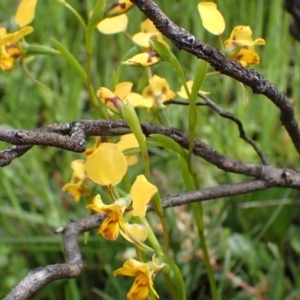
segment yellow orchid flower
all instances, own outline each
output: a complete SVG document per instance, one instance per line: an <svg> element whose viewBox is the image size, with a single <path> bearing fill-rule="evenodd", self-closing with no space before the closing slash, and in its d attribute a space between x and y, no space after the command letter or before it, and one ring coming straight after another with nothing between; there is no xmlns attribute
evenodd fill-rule
<svg viewBox="0 0 300 300"><path fill-rule="evenodd" d="M215 35L219 35L223 33L225 29L225 22L223 17L219 10L217 9L217 5L213 2L200 2L198 5L198 9L203 26L206 30Z"/></svg>
<svg viewBox="0 0 300 300"><path fill-rule="evenodd" d="M111 4L108 8L105 14L106 17L112 17L114 16L123 14L130 10L134 5L130 0L118 0L120 1Z"/></svg>
<svg viewBox="0 0 300 300"><path fill-rule="evenodd" d="M152 99L153 103L152 107L160 109L165 107L166 106L162 104L165 100L169 100L175 98L176 94L171 90L168 83L165 79L160 77L156 75L154 75L149 81L149 85L145 87L142 93L142 97Z"/></svg>
<svg viewBox="0 0 300 300"><path fill-rule="evenodd" d="M230 37L224 42L225 50L228 55L234 59L238 61L245 67L249 64L257 64L260 62L260 58L258 54L254 50L254 45L265 45L265 39L260 38L253 40L252 35L252 29L248 26L240 26L242 25L234 27L232 31Z"/></svg>
<svg viewBox="0 0 300 300"><path fill-rule="evenodd" d="M180 89L177 93L180 97L184 99L188 99L188 96L183 85L182 85ZM187 81L186 84L190 93L191 93L193 84L193 81L191 80L189 81ZM211 94L209 93L211 92L202 91L200 90L199 92L205 95Z"/></svg>
<svg viewBox="0 0 300 300"><path fill-rule="evenodd" d="M123 267L118 269L114 271L113 275L115 276L122 275L126 276L135 277L135 280L127 295L127 300L146 300L149 293L150 288L155 295L158 299L159 297L153 286L153 280L155 276L164 266L165 264L159 265L154 255L152 256L152 262L144 263L131 258L126 261L123 265Z"/></svg>
<svg viewBox="0 0 300 300"><path fill-rule="evenodd" d="M76 160L71 162L71 167L73 171L72 177L70 183L66 183L62 188L63 191L67 191L73 198L75 202L79 202L81 195L86 194L87 194L86 190L82 188L82 186L87 179L88 179L85 172L85 162L82 160Z"/></svg>
<svg viewBox="0 0 300 300"><path fill-rule="evenodd" d="M151 47L149 40L150 38L154 38L165 45L165 46L169 48L168 42L164 41L162 34L156 29L156 28L152 21L148 19L147 19L141 23L141 32L139 32L133 35L132 40L134 43L144 48L148 48Z"/></svg>
<svg viewBox="0 0 300 300"><path fill-rule="evenodd" d="M149 67L154 65L160 62L161 61L161 57L158 54L158 53L151 51L148 52L140 53L121 63L124 65L129 65L141 67Z"/></svg>
<svg viewBox="0 0 300 300"><path fill-rule="evenodd" d="M252 38L252 29L248 26L236 26L232 31L229 39L224 42L225 47L224 51L227 55L235 60L239 61L242 66L246 67L250 64L259 64L260 58L258 54L254 50L254 45L265 45L265 40L261 38L254 40ZM217 5L213 2L200 2L198 5L198 9L202 23L204 28L211 33L216 35L220 35L224 32L225 28L225 22L223 17L219 10L217 9Z"/></svg>
<svg viewBox="0 0 300 300"><path fill-rule="evenodd" d="M147 239L148 233L148 227L141 224L132 224L124 222L124 211L128 206L127 199L123 198L116 200L113 204L107 205L103 203L100 195L96 195L93 200L93 203L86 206L86 207L100 213L104 213L108 216L106 218L100 226L98 233L102 235L104 239L112 240L116 240L120 233L128 242L133 243L139 247L142 247L148 250L152 249L142 243Z"/></svg>
<svg viewBox="0 0 300 300"><path fill-rule="evenodd" d="M131 134L126 134L121 136L119 141L115 145L123 152L127 150L138 148L139 148L139 145L135 136L133 133L129 133ZM84 155L85 153L86 157L90 155L95 152L96 149L103 143L107 142L107 138L99 137L94 137L95 141L93 145L85 150ZM127 166L131 166L137 163L138 159L136 155L125 155L125 157L127 161Z"/></svg>
<svg viewBox="0 0 300 300"><path fill-rule="evenodd" d="M123 237L123 238L132 243L139 242L137 243L141 243L145 241L148 235L148 226L147 226L140 224L135 224L125 223L124 230L125 231L120 231L120 232Z"/></svg>
<svg viewBox="0 0 300 300"><path fill-rule="evenodd" d="M112 240L116 240L118 237L120 232L120 228L125 229L125 224L123 214L126 208L122 201L117 200L113 204L107 205L102 202L100 195L96 195L93 200L93 203L86 206L86 208L89 208L97 212L107 214L106 218L100 226L99 228L99 232L105 239Z"/></svg>
<svg viewBox="0 0 300 300"><path fill-rule="evenodd" d="M126 31L128 23L128 18L126 14L122 14L117 16L103 19L99 24L98 22L97 28L101 33L106 34L108 35Z"/></svg>
<svg viewBox="0 0 300 300"><path fill-rule="evenodd" d="M114 92L113 92L108 89L104 87L99 88L97 92L98 97L108 108L111 112L116 113L120 113L124 104L125 99L130 101L134 107L144 107L148 108L153 105L153 101L149 98L145 98L139 94L131 92L133 84L130 82L123 82L116 85Z"/></svg>
<svg viewBox="0 0 300 300"><path fill-rule="evenodd" d="M24 27L17 31L13 33L7 33L7 32L6 28L2 27L0 29L0 68L4 71L10 71L14 68L14 64L15 60L24 55L24 54L19 43L18 43L20 39L26 35L31 33L34 29L30 26L26 26L28 27Z"/></svg>
<svg viewBox="0 0 300 300"><path fill-rule="evenodd" d="M240 62L242 66L246 67L250 64L258 64L260 61L260 57L254 50L254 45L265 45L265 39L260 38L253 40L252 37L252 29L248 26L235 26L229 38L224 43L225 48L224 53L231 58ZM213 2L200 2L198 5L198 9L204 28L213 34L220 35L224 32L225 28L225 22L223 17L219 10L217 9L217 5Z"/></svg>
<svg viewBox="0 0 300 300"><path fill-rule="evenodd" d="M109 6L105 14L106 18L105 18L98 23L97 28L101 33L109 35L118 33L126 31L128 23L128 18L126 14L127 11L131 9L134 5L130 0L119 0Z"/></svg>
<svg viewBox="0 0 300 300"><path fill-rule="evenodd" d="M127 164L126 159L124 155L116 145L111 143L103 143L90 155L87 158L85 165L85 170L88 177L90 179L94 182L103 186L109 187L117 185L122 179L127 171Z"/></svg>
<svg viewBox="0 0 300 300"><path fill-rule="evenodd" d="M16 15L15 16L16 22L19 27L23 27L31 23L35 16L35 11L37 0L21 0L17 9Z"/></svg>

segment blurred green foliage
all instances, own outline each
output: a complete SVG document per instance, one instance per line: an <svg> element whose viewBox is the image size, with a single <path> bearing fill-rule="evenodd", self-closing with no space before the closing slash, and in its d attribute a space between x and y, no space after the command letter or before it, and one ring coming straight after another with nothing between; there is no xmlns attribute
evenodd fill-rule
<svg viewBox="0 0 300 300"><path fill-rule="evenodd" d="M221 299L256 299L245 290L235 285L241 279L259 291L265 292L266 299L300 299L300 281L299 260L300 251L299 202L299 192L291 190L275 189L235 197L205 202L204 207L207 241L210 252L222 270L215 273ZM36 147L0 171L0 267L4 275L0 283L0 296L4 296L30 269L64 261L61 237L53 235L54 229L66 224L70 217L82 218L90 214L84 207L92 199L84 199L77 205L61 188L71 177L70 161L84 156L52 148ZM49 88L48 90L35 85L18 65L11 73L0 72L0 125L11 128L32 129L56 122L67 122L79 119L97 119L97 115L90 107L85 86L81 79L62 57L37 56L26 64L32 76ZM300 67L299 44L291 38L288 30L290 17L283 9L281 0L266 1L256 0L242 1L216 1L226 20L225 38L229 37L232 27L238 25L251 25L254 38L263 37L267 44L257 50L261 57L261 64L254 68L272 82L294 102L297 115L300 111L295 101L300 98ZM219 76L205 81L203 89L211 92L211 98L224 109L232 112L243 122L246 132L256 140L271 164L281 167L299 168L298 156L287 134L281 126L277 108L265 97L254 94L246 87L250 100L246 105L243 101L243 90L240 84L225 76ZM131 283L130 279L120 277L113 279L111 272L122 264L125 249L132 251L120 238L115 244L104 240L94 232L90 233L88 245L80 241L85 267L78 279L56 281L41 290L33 299L123 299ZM181 269L185 280L189 299L209 299L208 283L191 216L188 208L172 208L167 211L174 257ZM26 41L54 47L50 39L55 38L85 64L84 33L78 22L72 14L56 1L44 0L38 3L36 17L32 24L34 31ZM240 139L236 126L229 121L218 116L208 108L200 107L196 136L222 153L237 159L258 163L259 159L252 148ZM93 83L95 87L102 86L111 87L113 72L119 68L120 62L133 45L125 34L106 36L94 32ZM196 8L198 1L167 1L157 0L158 5L173 21L210 45L218 47L219 40L204 30ZM152 149L151 162L153 173L162 196L183 191L184 187L175 154L158 149ZM203 188L242 180L243 176L225 173L197 158L195 162ZM134 81L137 92L141 92L146 81L143 68L120 67L120 80ZM174 106L167 109L167 113L172 126L187 130L187 107ZM174 91L178 91L181 84L174 71L169 65L164 62L152 68L154 73L166 78ZM188 78L193 78L197 59L171 45ZM0 22L10 22L19 1L0 0ZM135 8L128 13L130 21L128 31L132 34L140 31L140 22L146 18ZM95 1L69 0L70 4L76 8L85 19ZM162 276L158 275L155 285L162 299L168 299ZM235 274L235 282L225 277L226 271ZM141 119L150 121L150 116L140 110ZM9 145L0 142L1 150ZM150 220L156 218L150 214Z"/></svg>

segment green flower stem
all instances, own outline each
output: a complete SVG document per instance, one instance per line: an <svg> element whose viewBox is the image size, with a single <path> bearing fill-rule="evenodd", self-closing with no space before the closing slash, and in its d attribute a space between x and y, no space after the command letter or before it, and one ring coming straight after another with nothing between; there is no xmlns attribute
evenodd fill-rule
<svg viewBox="0 0 300 300"><path fill-rule="evenodd" d="M160 220L162 227L163 231L164 245L164 251L165 255L168 255L170 241L169 238L169 232L168 227L165 216L164 217L163 209L161 214L159 211L156 211L157 214ZM153 202L155 203L159 203L161 207L161 201L160 197L158 193L156 193L153 198Z"/></svg>
<svg viewBox="0 0 300 300"><path fill-rule="evenodd" d="M146 177L150 182L150 174L149 157L147 148L143 133L140 125L139 120L133 107L130 103L125 103L125 106L123 110L123 117L136 137L138 141L143 159L145 170ZM152 201L155 211L160 220L163 229L164 243L164 251L167 256L169 247L169 234L166 220L164 215L164 211L162 206L160 197L158 193L156 193L153 198Z"/></svg>
<svg viewBox="0 0 300 300"><path fill-rule="evenodd" d="M144 260L141 249L135 245L136 254L139 261L143 262Z"/></svg>
<svg viewBox="0 0 300 300"><path fill-rule="evenodd" d="M205 78L206 79L216 77L222 75L219 71L214 71L206 73Z"/></svg>
<svg viewBox="0 0 300 300"><path fill-rule="evenodd" d="M203 212L203 208L201 203L193 203L191 205L194 217L194 219L198 232L199 239L201 248L203 252L203 256L206 267L208 279L209 280L210 290L212 295L212 299L214 300L218 300L218 295L217 288L214 276L212 267L210 263L210 260L208 251L204 234L204 229Z"/></svg>
<svg viewBox="0 0 300 300"><path fill-rule="evenodd" d="M35 55L43 55L60 56L61 54L61 52L43 45L29 44L25 42L21 42L20 45L24 51L26 56Z"/></svg>
<svg viewBox="0 0 300 300"><path fill-rule="evenodd" d="M149 157L147 148L145 140L139 120L134 108L130 102L131 101L125 101L124 106L122 110L122 115L124 119L134 134L137 140L140 147L141 152L143 159L146 177L149 182L151 181L150 179L151 175L150 172ZM162 206L160 197L158 193L156 193L153 198L152 201L154 209L160 220L163 228L165 253L166 254L168 253L169 245L169 237L167 223L164 216L164 211Z"/></svg>
<svg viewBox="0 0 300 300"><path fill-rule="evenodd" d="M196 101L198 94L198 92L205 78L207 71L207 63L204 61L200 61L196 72L192 89L189 99L190 104L189 107L189 147L187 163L187 171L186 168L184 174L183 174L186 185L189 190L199 190L199 182L197 178L197 174L193 164L192 163L192 157L195 133L195 129L197 125L197 116ZM216 284L213 274L212 266L211 266L207 247L204 232L203 209L201 203L193 203L191 206L193 213L196 226L197 227L200 244L203 252L204 261L205 263L212 296L212 300L217 300L218 296Z"/></svg>
<svg viewBox="0 0 300 300"><path fill-rule="evenodd" d="M74 69L81 77L85 84L87 84L87 77L86 73L84 69L78 61L68 49L62 44L58 41L52 38L52 42L56 48L60 51L61 54Z"/></svg>
<svg viewBox="0 0 300 300"><path fill-rule="evenodd" d="M56 0L63 5L72 12L84 29L85 31L87 30L87 26L83 19L77 11L69 4L66 1L62 0Z"/></svg>
<svg viewBox="0 0 300 300"><path fill-rule="evenodd" d="M92 39L94 31L97 25L103 17L103 11L106 4L106 0L98 0L95 5L91 14L86 31L86 39L85 44L87 57L86 62L87 85L87 89L90 101L97 111L99 115L102 119L107 119L107 114L104 105L100 104L95 94L92 83L92 59L93 39Z"/></svg>
<svg viewBox="0 0 300 300"><path fill-rule="evenodd" d="M165 271L164 268L163 271L164 278L167 286L171 294L173 299L176 300L182 300L180 299L179 299L172 283L170 276L169 271Z"/></svg>
<svg viewBox="0 0 300 300"><path fill-rule="evenodd" d="M222 35L221 33L219 36L220 47L222 51L224 49L224 45Z"/></svg>
<svg viewBox="0 0 300 300"><path fill-rule="evenodd" d="M195 134L195 130L197 125L198 115L197 111L196 102L198 95L198 93L205 78L205 76L207 72L207 67L208 65L206 61L200 60L195 75L194 79L191 93L189 96L189 138L188 159L188 163L190 172L192 173L193 167L192 169L191 163Z"/></svg>
<svg viewBox="0 0 300 300"><path fill-rule="evenodd" d="M143 160L144 167L147 180L150 181L150 172L149 157L147 148L144 136L141 127L139 119L132 104L128 100L124 100L124 105L122 109L122 115L124 119L135 136L138 142Z"/></svg>
<svg viewBox="0 0 300 300"><path fill-rule="evenodd" d="M185 286L182 274L180 270L173 260L170 257L166 256L161 256L156 259L158 260L159 264L164 263L165 265L163 269L164 274L167 274L168 276L167 278L165 277L168 287L169 287L170 284L171 293L174 299L179 300L186 300L186 297ZM172 284L172 282L170 276L170 272L171 270L173 274L172 279L173 280L175 284ZM175 291L174 289L175 286Z"/></svg>
<svg viewBox="0 0 300 300"><path fill-rule="evenodd" d="M149 242L152 248L154 249L157 256L162 256L163 254L163 250L162 252L161 246L158 240L151 227L146 219L147 218L142 218L144 219L141 219L142 224L143 224L148 227L148 235L147 239Z"/></svg>
<svg viewBox="0 0 300 300"><path fill-rule="evenodd" d="M191 204L192 211L194 216L195 225L196 225L201 248L203 252L203 256L209 282L211 294L213 300L218 300L218 295L216 283L213 274L213 270L211 265L208 251L205 238L204 231L203 210L201 202ZM185 184L188 190L195 190L199 189L199 183L195 175L196 173L195 171L190 169L188 163L182 156L178 155L180 160L182 173Z"/></svg>

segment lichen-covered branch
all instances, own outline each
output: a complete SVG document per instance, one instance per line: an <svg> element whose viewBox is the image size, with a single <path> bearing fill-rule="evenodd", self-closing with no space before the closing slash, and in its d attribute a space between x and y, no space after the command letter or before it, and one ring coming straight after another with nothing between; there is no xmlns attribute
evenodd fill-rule
<svg viewBox="0 0 300 300"><path fill-rule="evenodd" d="M122 120L111 120L107 121L103 120L96 121L86 120L81 120L76 122L63 124L57 124L30 131L5 129L0 127L0 140L12 143L15 145L31 146L36 145L48 145L76 152L83 152L85 149L85 137L92 136L112 136L125 134L131 132L127 124ZM215 166L225 171L253 177L257 179L265 180L275 186L298 188L300 187L300 172L290 169L275 168L269 165L263 165L245 162L234 159L220 153L203 142L195 139L193 149L193 154L200 157ZM189 139L187 135L178 129L157 124L141 123L143 133L148 137L153 133L166 135L171 138L184 148L188 149L189 143ZM0 161L8 161L9 157L13 157L7 149L0 153Z"/></svg>

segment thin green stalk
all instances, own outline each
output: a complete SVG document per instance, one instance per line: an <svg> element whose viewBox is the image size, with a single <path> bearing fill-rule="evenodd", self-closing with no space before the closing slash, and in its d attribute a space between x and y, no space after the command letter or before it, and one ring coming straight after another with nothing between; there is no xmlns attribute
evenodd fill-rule
<svg viewBox="0 0 300 300"><path fill-rule="evenodd" d="M66 1L62 0L56 0L63 5L72 12L84 29L85 31L87 30L87 26L83 19L77 11L69 4Z"/></svg>
<svg viewBox="0 0 300 300"><path fill-rule="evenodd" d="M156 211L157 214L160 220L162 227L163 231L164 245L164 252L168 257L169 246L170 242L169 235L168 225L167 224L166 219L163 213L161 213L158 211ZM159 195L158 193L153 197L154 202L157 203L161 203L161 200Z"/></svg>
<svg viewBox="0 0 300 300"><path fill-rule="evenodd" d="M143 224L148 227L148 235L147 239L157 255L158 256L162 256L164 254L161 248L161 246L157 238L148 222L144 217L142 220L141 218L142 224Z"/></svg>
<svg viewBox="0 0 300 300"><path fill-rule="evenodd" d="M212 297L213 300L219 300L215 279L213 275L213 271L212 267L210 263L209 255L206 243L204 232L203 210L201 202L191 204L192 211L194 216L195 225L196 225L201 248L203 252L203 257L206 268L208 278ZM195 177L196 173L192 165L191 165L181 156L179 157L181 164L181 168L186 186L188 190L195 190L199 189L199 183L196 176ZM191 166L192 169L188 168Z"/></svg>
<svg viewBox="0 0 300 300"><path fill-rule="evenodd" d="M87 89L90 101L97 111L100 117L107 120L107 115L104 111L104 105L100 105L95 94L92 83L92 58L93 50L92 52L93 46L93 34L95 29L97 25L103 17L103 11L106 4L106 0L98 0L95 5L92 13L89 19L88 25L86 31L86 38L85 45L87 58L86 59L86 63L87 85Z"/></svg>
<svg viewBox="0 0 300 300"><path fill-rule="evenodd" d="M212 299L214 300L218 300L219 299L215 279L213 274L213 270L211 265L208 251L204 234L204 233L203 210L202 205L199 201L199 203L195 203L191 204L192 209L194 217L194 219L197 229L201 248L203 252L203 257L207 272L208 280L209 280L210 290L212 295Z"/></svg>
<svg viewBox="0 0 300 300"><path fill-rule="evenodd" d="M166 284L171 294L173 299L176 300L182 300L180 299L179 299L175 290L172 283L169 272L165 272L163 273Z"/></svg>

